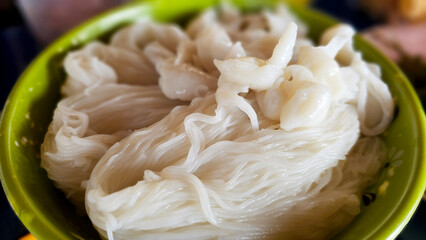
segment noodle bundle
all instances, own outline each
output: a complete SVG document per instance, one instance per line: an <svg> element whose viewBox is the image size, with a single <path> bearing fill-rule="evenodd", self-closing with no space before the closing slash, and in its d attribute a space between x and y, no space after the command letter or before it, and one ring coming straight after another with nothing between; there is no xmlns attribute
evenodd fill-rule
<svg viewBox="0 0 426 240"><path fill-rule="evenodd" d="M338 25L325 31L318 47L305 37L307 29L282 6L275 11L243 15L229 5L218 10L208 9L189 24L185 32L179 26L155 23L145 20L120 30L113 36L110 44L92 43L80 50L69 54L64 64L69 76L62 89L65 96L59 103L42 147L42 165L52 179L80 209L85 209L94 226L105 239L329 239L350 223L360 210L360 199L363 189L374 182L386 156L386 149L380 137L392 120L394 104L389 90L380 78L380 70L376 65L365 62L352 45L354 30L348 25Z"/></svg>
<svg viewBox="0 0 426 240"><path fill-rule="evenodd" d="M130 134L133 130L148 126L164 117L175 106L180 103L165 98L158 86L134 86L115 84L107 84L94 88L88 89L83 92L64 99L60 101L54 113L54 117L46 135L42 148L43 156L42 167L48 171L48 176L57 183L58 187L65 191L67 195L75 204L84 210L84 202L85 182L89 179L92 169L108 148L121 139Z"/></svg>

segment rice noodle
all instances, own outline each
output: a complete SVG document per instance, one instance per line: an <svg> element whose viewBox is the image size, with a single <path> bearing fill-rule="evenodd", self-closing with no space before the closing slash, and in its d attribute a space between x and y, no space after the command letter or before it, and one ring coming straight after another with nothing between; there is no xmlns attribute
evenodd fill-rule
<svg viewBox="0 0 426 240"><path fill-rule="evenodd" d="M186 31L175 25L160 24L145 20L118 31L112 38L111 44L93 43L69 55L65 61L65 68L69 76L63 88L66 97L59 103L42 147L42 165L56 184L80 208L84 205L90 219L103 238L114 239L328 239L347 225L360 212L360 197L364 188L375 181L386 155L386 149L379 135L385 131L392 119L394 106L389 90L380 78L380 72L376 65L366 63L352 45L354 30L348 25L338 25L324 32L318 47L305 37L306 27L281 6L274 12L266 11L256 14L243 15L229 5L218 10L208 9L189 24Z"/></svg>

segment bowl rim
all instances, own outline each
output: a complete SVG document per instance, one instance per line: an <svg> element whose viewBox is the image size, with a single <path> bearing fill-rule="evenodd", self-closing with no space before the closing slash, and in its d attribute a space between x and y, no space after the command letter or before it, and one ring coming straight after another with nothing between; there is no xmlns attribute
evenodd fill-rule
<svg viewBox="0 0 426 240"><path fill-rule="evenodd" d="M385 239L390 240L395 239L408 223L420 203L426 187L426 148L424 147L420 150L417 150L416 162L416 166L411 173L409 182L411 183L405 189L404 196L398 204L398 208L392 210L393 213L380 225L372 233L367 236L367 239ZM378 57L383 59L388 66L394 73L399 75L400 84L398 86L411 97L406 99L409 101L411 108L415 114L416 119L412 119L416 122L417 129L420 130L417 141L418 146L422 146L426 146L426 118L424 110L420 100L413 86L406 76L392 60L376 48L367 40L357 34L355 37L359 43L362 43L364 47L369 48L370 51L375 53ZM394 228L386 228L382 227L387 224L395 225L395 223L400 223Z"/></svg>
<svg viewBox="0 0 426 240"><path fill-rule="evenodd" d="M43 238L47 236L62 239L64 238L60 231L40 210L24 190L19 182L15 181L11 175L13 160L11 153L11 149L13 145L11 141L12 128L10 127L16 110L19 106L18 96L20 91L21 86L27 77L40 63L58 52L61 46L68 44L79 33L98 24L105 19L111 19L122 16L126 13L141 11L141 8L148 8L152 10L152 1L143 2L135 1L135 2L110 10L91 19L78 26L65 34L51 44L34 59L21 75L15 84L4 106L0 121L0 162L0 178L2 185L10 204L17 214L23 208L34 212L37 221L21 219L24 225L37 237ZM402 230L414 213L420 201L426 186L426 148L424 147L417 151L417 168L411 178L417 181L412 181L406 194L399 204L400 208L388 219L386 223L399 223L397 228L381 228L367 237L370 239L394 239ZM414 120L420 132L417 141L418 146L425 146L426 138L426 123L425 114L420 101L413 87L405 76L395 64L368 42L360 37L356 38L378 55L378 58L382 58L392 71L401 75L401 81L398 86L409 95L410 108L412 108L416 118ZM327 21L334 21L329 16L318 12L315 10L303 8L303 10ZM38 227L43 225L43 229ZM293 8L297 11L298 8ZM13 189L13 195L11 189Z"/></svg>
<svg viewBox="0 0 426 240"><path fill-rule="evenodd" d="M387 240L395 239L408 223L420 203L426 187L426 149L425 147L420 151L418 151L419 155L417 157L417 165L413 172L415 173L410 176L411 189L415 189L410 192L406 187L405 196L399 204L400 208L398 209L394 209L394 212L399 211L400 213L396 215L392 215L393 219L389 217L388 221L401 222L394 230L383 228L377 229L375 233L370 235L370 239L377 239L384 234L388 236ZM398 86L406 88L404 90L411 96L410 101L412 109L416 109L419 111L413 111L417 114L415 120L420 131L417 142L419 146L426 146L426 121L424 109L418 96L413 86L406 76L393 61L381 52L376 49L369 41L361 37L358 40L361 42L372 51L375 51L378 56L384 59L389 66L395 73L399 74L400 80L403 82ZM414 204L408 204L410 203L416 203ZM385 224L384 222L381 226Z"/></svg>

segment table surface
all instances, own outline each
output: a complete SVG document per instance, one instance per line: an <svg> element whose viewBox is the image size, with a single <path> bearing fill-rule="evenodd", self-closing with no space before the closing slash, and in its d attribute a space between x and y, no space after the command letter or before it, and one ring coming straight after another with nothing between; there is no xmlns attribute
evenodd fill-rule
<svg viewBox="0 0 426 240"><path fill-rule="evenodd" d="M15 8L5 13L0 12L0 30L0 110L3 105L12 87L19 75L34 58L43 48L37 42L20 17ZM338 0L316 0L313 5L314 7L330 14L344 21L353 24L359 31L377 23L371 20L358 6L356 0L348 0L344 1ZM2 188L0 191L0 239L7 240L16 240L29 232L23 226L10 207ZM397 238L399 240L417 240L426 239L426 228L424 227L426 223L426 202L422 202L413 217L403 231Z"/></svg>

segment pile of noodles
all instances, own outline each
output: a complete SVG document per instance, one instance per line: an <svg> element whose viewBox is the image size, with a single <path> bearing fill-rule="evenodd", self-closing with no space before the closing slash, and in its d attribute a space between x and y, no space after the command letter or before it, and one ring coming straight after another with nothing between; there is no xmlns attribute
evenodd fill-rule
<svg viewBox="0 0 426 240"><path fill-rule="evenodd" d="M380 78L380 69L375 65L366 63L352 45L353 29L346 25L338 25L324 32L318 47L305 37L306 28L281 6L274 11L243 15L231 7L225 7L207 10L189 24L185 31L179 26L142 20L115 33L109 44L95 42L67 55L64 64L68 77L62 89L64 97L59 103L42 147L42 165L55 183L81 211L86 211L93 224L102 236L109 239L314 239L329 238L348 224L360 212L360 196L364 188L374 181L387 153L378 135L385 131L392 119L394 105L388 88Z"/></svg>

